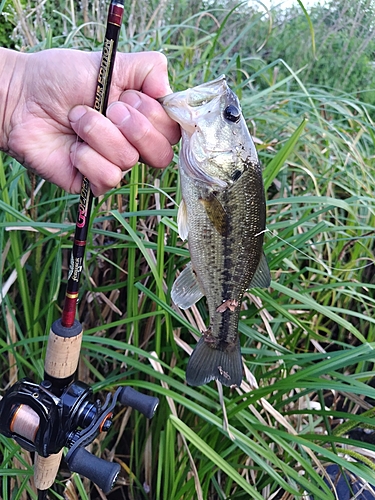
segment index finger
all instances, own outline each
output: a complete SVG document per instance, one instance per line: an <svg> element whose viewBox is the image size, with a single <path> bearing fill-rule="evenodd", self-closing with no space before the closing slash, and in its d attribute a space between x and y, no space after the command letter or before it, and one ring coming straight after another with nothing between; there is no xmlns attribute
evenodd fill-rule
<svg viewBox="0 0 375 500"><path fill-rule="evenodd" d="M169 117L162 107L160 103L141 92L130 90L122 93L119 100L127 104L143 114L156 129L167 138L171 145L176 144L180 139L180 128L178 124Z"/></svg>
<svg viewBox="0 0 375 500"><path fill-rule="evenodd" d="M172 92L171 88L169 84L167 66L167 59L164 54L157 52L139 52L127 54L118 53L116 58L115 71L113 79L113 84L117 86L121 91L131 89L140 91L155 99L162 97Z"/></svg>

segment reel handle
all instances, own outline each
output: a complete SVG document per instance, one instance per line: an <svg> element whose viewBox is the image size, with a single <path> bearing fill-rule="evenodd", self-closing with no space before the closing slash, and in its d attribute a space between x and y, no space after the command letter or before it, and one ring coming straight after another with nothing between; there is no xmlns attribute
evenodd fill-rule
<svg viewBox="0 0 375 500"><path fill-rule="evenodd" d="M159 403L159 399L156 397L150 396L143 394L128 386L124 386L121 391L118 399L121 404L125 406L129 406L141 412L145 417L149 419L153 417Z"/></svg>
<svg viewBox="0 0 375 500"><path fill-rule="evenodd" d="M104 460L92 454L82 447L78 447L73 450L70 450L65 457L65 460L71 472L76 472L91 480L100 487L105 494L109 493L113 486L116 480L121 468L120 464Z"/></svg>

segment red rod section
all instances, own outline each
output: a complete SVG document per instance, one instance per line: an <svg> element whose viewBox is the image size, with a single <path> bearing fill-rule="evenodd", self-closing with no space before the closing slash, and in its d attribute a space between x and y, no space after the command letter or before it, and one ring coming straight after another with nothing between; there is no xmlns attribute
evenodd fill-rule
<svg viewBox="0 0 375 500"><path fill-rule="evenodd" d="M93 197L90 187L88 179L84 178L82 182L73 246L71 255L67 287L61 321L62 325L67 328L71 328L74 323L79 292L79 283L82 272L88 231ZM124 9L123 0L113 0L109 7L106 31L103 47L101 63L98 76L97 87L94 104L94 109L105 115L107 108L110 86L114 64L119 34L121 26Z"/></svg>

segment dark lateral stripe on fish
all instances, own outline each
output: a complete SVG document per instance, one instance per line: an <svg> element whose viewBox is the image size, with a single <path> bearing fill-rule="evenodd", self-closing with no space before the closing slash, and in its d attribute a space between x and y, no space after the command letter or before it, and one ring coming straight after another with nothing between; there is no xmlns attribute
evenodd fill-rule
<svg viewBox="0 0 375 500"><path fill-rule="evenodd" d="M235 346L220 342L219 344L212 342L206 342L204 335L203 335L196 346L189 360L186 371L186 379L188 384L194 386L198 386L206 384L213 380L218 379L224 386L231 386L233 385L240 386L242 381L242 362L240 348L240 344L238 338Z"/></svg>
<svg viewBox="0 0 375 500"><path fill-rule="evenodd" d="M238 315L239 305L234 311L227 309L222 313L217 310L215 311L215 315L220 315L219 320L214 321L216 328L219 324L219 326L216 331L216 338L220 343L229 345L234 343L234 339L238 339Z"/></svg>

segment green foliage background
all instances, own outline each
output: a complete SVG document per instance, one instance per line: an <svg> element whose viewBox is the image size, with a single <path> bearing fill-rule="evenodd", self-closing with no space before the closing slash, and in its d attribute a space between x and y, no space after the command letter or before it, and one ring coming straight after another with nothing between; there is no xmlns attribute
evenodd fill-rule
<svg viewBox="0 0 375 500"><path fill-rule="evenodd" d="M302 7L269 12L246 3L186 1L135 1L127 4L119 47L122 51L163 50L168 57L172 86L177 91L225 73L233 89L238 93L263 166L268 198L266 252L274 280L269 290L253 290L244 300L240 328L246 380L238 391L224 389L225 408L220 405L216 384L194 388L185 385L184 372L191 346L208 318L204 300L186 313L171 305L170 290L176 274L188 260L188 250L176 235L176 204L180 199L176 159L164 172L155 172L141 164L133 169L120 187L97 201L94 211L78 314L86 329L78 377L99 392L125 383L159 396L161 401L156 417L149 422L134 412L120 410L110 432L95 441L92 452L122 463L122 478L108 498L155 499L336 499L335 485L327 478L326 467L333 463L357 477L363 489L370 490L375 483L374 410L374 202L373 49L373 2L337 0L312 8L307 17ZM2 391L23 376L41 380L47 331L61 310L77 199L27 173L16 161L2 154L0 165L0 272L1 300L0 341ZM100 50L108 7L101 2L31 3L2 2L2 10L9 13L7 22L0 25L0 40L18 50L40 50L52 47L72 47L84 50ZM37 498L30 481L32 474L31 457L14 443L0 435L2 499ZM50 498L102 499L94 485L62 468Z"/></svg>

